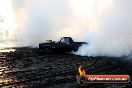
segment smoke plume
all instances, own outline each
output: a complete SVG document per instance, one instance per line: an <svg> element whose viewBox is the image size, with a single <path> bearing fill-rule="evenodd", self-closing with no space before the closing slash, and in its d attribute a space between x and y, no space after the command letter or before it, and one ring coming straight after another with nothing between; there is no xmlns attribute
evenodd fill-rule
<svg viewBox="0 0 132 88"><path fill-rule="evenodd" d="M113 5L111 10L107 8L106 7L106 11L102 13L102 15L99 20L99 26L95 32L91 31L87 33L87 35L86 39L89 44L83 46L79 48L79 51L75 53L84 56L114 56L118 57L123 56L129 56L127 55L131 54L132 48L132 29L132 17L131 19L132 11L132 7L130 3L132 3L132 1L130 0L114 0L112 1ZM108 13L105 13L106 12Z"/></svg>

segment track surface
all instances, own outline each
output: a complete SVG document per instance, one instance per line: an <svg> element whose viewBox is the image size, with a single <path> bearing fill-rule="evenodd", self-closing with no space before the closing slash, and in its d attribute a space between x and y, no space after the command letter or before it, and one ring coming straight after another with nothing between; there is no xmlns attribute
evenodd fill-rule
<svg viewBox="0 0 132 88"><path fill-rule="evenodd" d="M39 52L31 50L19 50L19 51L7 53L0 53L0 87L3 88L50 88L123 88L128 87L132 88L132 82L131 82L127 84L90 84L80 85L76 83L76 76L78 67L81 65L85 68L87 74L127 74L131 76L132 74L132 64L126 61L120 59L122 59L123 58L97 57L84 57L68 54L55 54L49 55L43 54Z"/></svg>

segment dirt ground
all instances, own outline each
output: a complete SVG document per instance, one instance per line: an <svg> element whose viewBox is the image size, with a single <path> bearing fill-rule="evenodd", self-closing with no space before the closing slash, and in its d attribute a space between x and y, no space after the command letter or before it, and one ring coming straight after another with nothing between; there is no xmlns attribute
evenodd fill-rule
<svg viewBox="0 0 132 88"><path fill-rule="evenodd" d="M128 87L132 88L132 81L129 82L131 83L121 84L87 84L81 85L76 82L76 75L78 71L78 67L81 65L83 66L86 71L87 74L126 74L130 75L131 78L132 74L132 65L130 61L125 61L120 59L125 58L125 57L120 58L110 57L85 57L69 54L50 54L50 55L39 52L36 50L32 50L28 49L30 50L18 50L14 52L6 53L0 53L0 87L3 88L124 88Z"/></svg>

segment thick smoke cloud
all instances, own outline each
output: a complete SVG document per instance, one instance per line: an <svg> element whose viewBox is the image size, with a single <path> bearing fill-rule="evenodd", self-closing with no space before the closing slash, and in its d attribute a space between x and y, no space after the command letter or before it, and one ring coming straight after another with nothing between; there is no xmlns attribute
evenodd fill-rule
<svg viewBox="0 0 132 88"><path fill-rule="evenodd" d="M132 1L130 0L113 0L113 5L114 5L111 11L110 10L107 14L105 13L101 14L103 15L100 20L100 26L96 32L89 32L87 35L86 39L89 44L88 45L84 45L81 47L80 47L78 52L75 53L77 54L87 56L114 56L118 57L122 56L126 56L130 54L131 54L132 48L132 14L132 7L131 5Z"/></svg>

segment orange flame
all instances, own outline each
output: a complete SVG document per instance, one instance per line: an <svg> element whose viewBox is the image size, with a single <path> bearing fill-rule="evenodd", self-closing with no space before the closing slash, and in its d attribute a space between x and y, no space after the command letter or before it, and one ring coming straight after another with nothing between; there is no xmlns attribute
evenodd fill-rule
<svg viewBox="0 0 132 88"><path fill-rule="evenodd" d="M84 69L83 69L81 65L78 69L80 77L81 76L82 76L86 74Z"/></svg>

